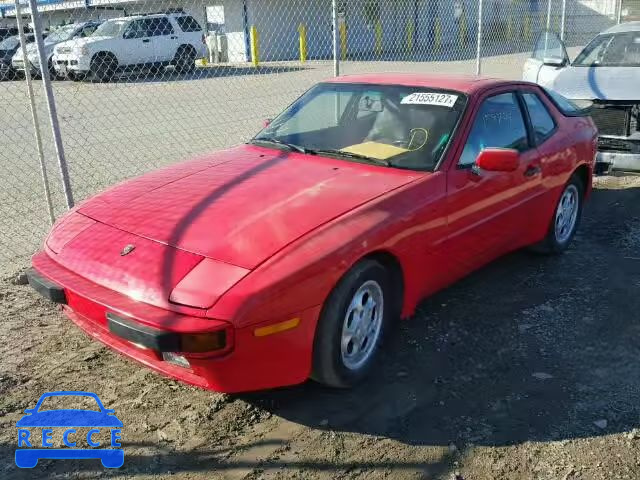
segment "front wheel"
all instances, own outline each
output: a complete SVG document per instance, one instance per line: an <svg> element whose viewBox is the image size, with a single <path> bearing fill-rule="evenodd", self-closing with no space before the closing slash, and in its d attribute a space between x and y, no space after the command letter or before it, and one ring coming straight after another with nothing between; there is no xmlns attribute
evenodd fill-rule
<svg viewBox="0 0 640 480"><path fill-rule="evenodd" d="M354 385L365 378L370 372L377 356L391 317L395 312L388 272L381 264L373 260L363 260L356 265L341 279L327 299L321 313L314 342L312 379L329 386L345 388Z"/></svg>
<svg viewBox="0 0 640 480"><path fill-rule="evenodd" d="M115 75L118 68L118 61L114 55L109 53L98 54L91 60L90 67L90 75L93 81L103 82L110 81Z"/></svg>
<svg viewBox="0 0 640 480"><path fill-rule="evenodd" d="M551 221L547 235L543 241L535 247L535 250L545 253L555 254L560 253L567 249L571 242L576 232L581 219L584 196L584 187L582 181L577 175L573 175L562 191Z"/></svg>
<svg viewBox="0 0 640 480"><path fill-rule="evenodd" d="M183 46L178 49L175 57L173 62L176 72L181 73L188 73L192 72L195 68L195 63L197 55L193 47L189 46Z"/></svg>

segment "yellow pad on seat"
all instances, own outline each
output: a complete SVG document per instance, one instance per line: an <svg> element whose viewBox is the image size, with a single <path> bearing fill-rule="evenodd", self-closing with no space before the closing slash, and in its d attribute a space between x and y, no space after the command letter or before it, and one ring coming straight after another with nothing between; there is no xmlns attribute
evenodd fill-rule
<svg viewBox="0 0 640 480"><path fill-rule="evenodd" d="M410 150L407 149L382 143L371 141L358 144L341 149L343 152L356 154L378 159L383 160L399 155Z"/></svg>

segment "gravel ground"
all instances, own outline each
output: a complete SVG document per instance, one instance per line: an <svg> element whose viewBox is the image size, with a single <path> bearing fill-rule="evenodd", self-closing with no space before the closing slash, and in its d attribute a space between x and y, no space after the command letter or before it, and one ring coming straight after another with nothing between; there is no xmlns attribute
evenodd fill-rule
<svg viewBox="0 0 640 480"><path fill-rule="evenodd" d="M638 348L640 299L640 177L600 178L572 248L560 257L542 257L523 252L512 253L424 302L413 319L402 323L386 349L377 376L353 391L332 391L313 384L247 395L227 396L188 387L154 374L91 341L57 310L25 287L2 282L0 336L0 478L134 478L245 479L303 479L362 478L489 480L640 479L640 376ZM120 471L102 470L98 461L42 461L33 471L17 470L12 459L16 443L15 424L25 408L32 407L43 392L62 389L95 391L123 422L125 465Z"/></svg>

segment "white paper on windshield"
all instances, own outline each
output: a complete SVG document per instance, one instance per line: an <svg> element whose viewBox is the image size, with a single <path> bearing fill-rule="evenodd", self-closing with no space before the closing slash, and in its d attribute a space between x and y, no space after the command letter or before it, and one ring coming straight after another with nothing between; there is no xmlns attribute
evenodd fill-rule
<svg viewBox="0 0 640 480"><path fill-rule="evenodd" d="M456 95L437 93L417 92L407 96L402 99L401 104L426 105L431 105L442 106L452 108L455 104L458 98L459 97Z"/></svg>

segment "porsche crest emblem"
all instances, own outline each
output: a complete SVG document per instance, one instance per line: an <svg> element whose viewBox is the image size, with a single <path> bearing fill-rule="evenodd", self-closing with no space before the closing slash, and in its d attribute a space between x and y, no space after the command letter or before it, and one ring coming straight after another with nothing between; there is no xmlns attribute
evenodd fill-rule
<svg viewBox="0 0 640 480"><path fill-rule="evenodd" d="M125 246L120 253L121 256L125 256L131 253L136 247L132 244L129 244Z"/></svg>

